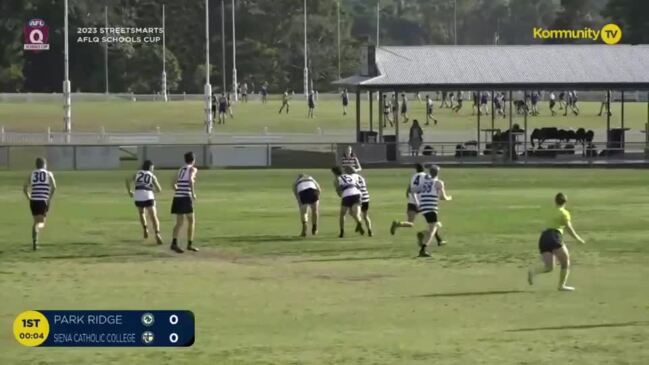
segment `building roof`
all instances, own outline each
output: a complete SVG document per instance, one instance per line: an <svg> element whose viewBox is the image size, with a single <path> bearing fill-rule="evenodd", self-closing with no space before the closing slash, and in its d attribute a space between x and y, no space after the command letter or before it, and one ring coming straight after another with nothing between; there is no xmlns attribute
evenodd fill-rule
<svg viewBox="0 0 649 365"><path fill-rule="evenodd" d="M528 45L524 46L413 46L381 47L376 49L376 64L379 75L375 77L355 76L337 81L335 85L365 89L384 90L455 89L459 88L472 89L572 88L579 89L620 89L649 90L649 45Z"/></svg>

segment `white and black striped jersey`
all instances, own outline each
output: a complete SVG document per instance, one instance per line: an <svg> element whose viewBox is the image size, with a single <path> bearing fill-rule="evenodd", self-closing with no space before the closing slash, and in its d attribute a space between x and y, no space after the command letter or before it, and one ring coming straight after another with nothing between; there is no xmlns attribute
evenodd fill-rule
<svg viewBox="0 0 649 365"><path fill-rule="evenodd" d="M360 164L356 156L352 155L349 156L345 154L344 153L341 159L341 165L343 168L346 167L351 167L355 169L359 169L360 168Z"/></svg>
<svg viewBox="0 0 649 365"><path fill-rule="evenodd" d="M368 191L366 180L360 175L358 174L354 174L356 177L358 181L358 186L361 193L361 203L365 203L370 201L370 195Z"/></svg>
<svg viewBox="0 0 649 365"><path fill-rule="evenodd" d="M410 181L409 190L411 193L416 194L418 191L420 185L423 181L424 178L427 174L424 172L416 172L412 177ZM408 194L408 203L411 204L416 204L416 202L414 198L411 194Z"/></svg>
<svg viewBox="0 0 649 365"><path fill-rule="evenodd" d="M295 183L295 188L297 193L304 191L309 189L318 190L318 185L316 181L310 176L306 175L297 179Z"/></svg>
<svg viewBox="0 0 649 365"><path fill-rule="evenodd" d="M135 173L134 179L135 189L133 197L135 201L141 201L154 200L155 198L153 190L155 185L156 178L154 174L150 171L146 170L140 170Z"/></svg>
<svg viewBox="0 0 649 365"><path fill-rule="evenodd" d="M336 182L343 194L341 194L343 198L356 195L361 195L358 178L358 174L344 174L336 177Z"/></svg>
<svg viewBox="0 0 649 365"><path fill-rule="evenodd" d="M191 174L193 169L193 165L186 165L179 169L177 176L176 183L176 189L174 197L192 197L193 193L191 183Z"/></svg>
<svg viewBox="0 0 649 365"><path fill-rule="evenodd" d="M31 190L30 199L38 201L49 201L51 193L51 187L50 172L45 169L35 169L31 174L30 184Z"/></svg>
<svg viewBox="0 0 649 365"><path fill-rule="evenodd" d="M426 174L420 183L417 193L417 195L419 202L419 211L424 214L438 211L439 193L443 185L442 181L436 178L432 178L429 174Z"/></svg>

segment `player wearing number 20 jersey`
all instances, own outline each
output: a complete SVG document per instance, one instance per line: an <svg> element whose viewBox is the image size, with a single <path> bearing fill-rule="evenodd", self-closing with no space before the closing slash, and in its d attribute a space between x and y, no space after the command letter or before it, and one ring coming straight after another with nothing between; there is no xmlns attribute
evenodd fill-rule
<svg viewBox="0 0 649 365"><path fill-rule="evenodd" d="M137 207L139 219L143 230L144 239L148 239L148 232L146 214L148 214L152 222L157 243L162 245L162 239L160 235L159 221L157 215L154 191L160 192L161 188L156 177L153 173L154 165L152 161L146 160L143 164L141 170L137 171L130 179L126 179L126 186L128 194L134 199L135 206ZM131 183L133 183L135 190L131 191Z"/></svg>
<svg viewBox="0 0 649 365"><path fill-rule="evenodd" d="M185 165L179 169L173 184L173 188L175 192L174 197L172 202L171 213L176 215L176 224L173 231L173 238L171 246L172 250L178 253L184 252L178 245L177 241L180 230L183 226L185 218L187 221L187 250L196 252L198 249L192 245L194 233L194 212L193 203L196 198L194 187L197 168L194 166L195 160L193 152L188 152L184 155Z"/></svg>
<svg viewBox="0 0 649 365"><path fill-rule="evenodd" d="M32 171L28 177L23 187L23 191L25 195L30 202L30 209L33 217L32 234L32 243L33 251L37 249L40 230L44 228L47 213L51 204L51 200L56 190L56 183L53 174L47 170L46 159L38 157L35 162L36 170Z"/></svg>

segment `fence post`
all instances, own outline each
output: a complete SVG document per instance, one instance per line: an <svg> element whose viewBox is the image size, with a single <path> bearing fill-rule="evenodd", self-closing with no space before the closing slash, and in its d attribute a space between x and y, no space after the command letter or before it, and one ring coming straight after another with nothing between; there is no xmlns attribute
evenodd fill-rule
<svg viewBox="0 0 649 365"><path fill-rule="evenodd" d="M0 143L4 143L5 141L5 130L4 126L0 126Z"/></svg>
<svg viewBox="0 0 649 365"><path fill-rule="evenodd" d="M48 144L52 142L51 127L48 127L47 130L46 136L47 142Z"/></svg>

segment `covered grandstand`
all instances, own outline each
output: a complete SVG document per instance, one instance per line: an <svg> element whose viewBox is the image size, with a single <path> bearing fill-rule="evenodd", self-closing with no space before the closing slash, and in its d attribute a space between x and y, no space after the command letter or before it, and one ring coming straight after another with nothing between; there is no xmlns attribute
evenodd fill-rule
<svg viewBox="0 0 649 365"><path fill-rule="evenodd" d="M484 91L493 94L497 91L506 92L509 112L509 131L514 131L512 105L516 94L534 90L559 90L600 91L607 94L608 111L612 100L611 93L618 92L621 106L620 126L612 126L610 112L606 119L606 147L624 151L625 120L624 105L630 94L647 100L647 123L649 126L649 45L528 45L524 46L421 46L369 47L363 51L363 66L359 74L336 81L334 85L352 90L356 93L356 133L357 141L388 143L399 140L399 114L394 113L395 125L393 132L384 130L382 101L384 94L425 91ZM485 116L478 112L476 116L475 143L479 157L489 137L494 144L494 113L491 113L491 122L485 122ZM369 131L361 131L361 111L363 107L369 107ZM515 151L517 133L507 133L505 143L510 151ZM529 134L526 112L521 133L527 142ZM368 93L367 105L362 106L362 93ZM649 145L649 133L645 132L644 142ZM373 104L378 92L378 108ZM526 141L523 153L527 156L528 150ZM484 133L481 137L481 132L491 131L491 135ZM374 114L375 109L379 111L375 119ZM367 140L367 134L375 137Z"/></svg>

